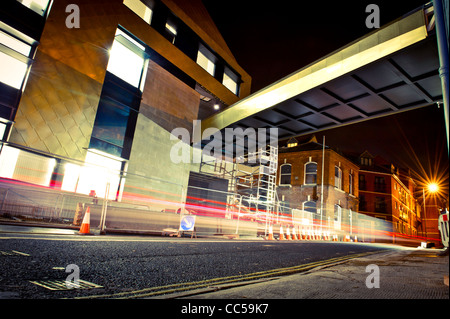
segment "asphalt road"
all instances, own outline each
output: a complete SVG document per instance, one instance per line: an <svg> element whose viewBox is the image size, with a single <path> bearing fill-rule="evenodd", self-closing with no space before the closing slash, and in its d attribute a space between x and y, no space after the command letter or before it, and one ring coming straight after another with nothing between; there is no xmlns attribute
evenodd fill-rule
<svg viewBox="0 0 450 319"><path fill-rule="evenodd" d="M4 233L0 235L0 298L51 299L104 295L117 296L118 293L160 286L206 280L219 277L233 276L285 267L295 266L336 257L383 249L388 249L376 245L357 243L313 242L286 242L255 240L226 240L125 236L89 236ZM84 289L74 289L62 291L52 291L31 282L55 280L62 281L75 274L74 270L66 271L66 267L72 264L77 265L80 279L102 286L102 288Z"/></svg>

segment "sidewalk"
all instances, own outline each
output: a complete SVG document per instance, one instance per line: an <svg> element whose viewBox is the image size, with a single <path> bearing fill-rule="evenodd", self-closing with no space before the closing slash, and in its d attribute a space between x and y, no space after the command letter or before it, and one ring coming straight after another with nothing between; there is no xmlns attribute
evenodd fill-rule
<svg viewBox="0 0 450 319"><path fill-rule="evenodd" d="M185 297L189 299L241 299L245 298L256 299L449 299L448 279L449 271L449 256L437 256L443 250L429 249L409 249L385 252L354 259L332 266L314 269L308 272L291 275L264 282L227 289L223 289L213 292ZM367 265L377 265L379 269L379 288L367 288L366 280L370 275L369 282L375 283L376 279L371 279L375 273L371 269L366 270ZM444 284L444 276L447 276L447 285Z"/></svg>

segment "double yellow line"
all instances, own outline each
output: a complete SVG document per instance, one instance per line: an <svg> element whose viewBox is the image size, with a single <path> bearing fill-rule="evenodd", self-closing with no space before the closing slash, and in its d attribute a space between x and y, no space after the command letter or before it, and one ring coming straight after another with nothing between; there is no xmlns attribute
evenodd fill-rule
<svg viewBox="0 0 450 319"><path fill-rule="evenodd" d="M308 271L309 270L321 266L326 266L345 261L355 258L367 256L378 252L366 252L364 253L354 254L310 263L306 264L257 272L247 274L216 278L194 282L180 283L156 287L152 287L136 290L111 294L83 296L74 298L77 299L107 299L111 298L118 299L127 299L152 297L160 295L177 293L182 292L226 284L238 282L243 282L271 277L279 276Z"/></svg>

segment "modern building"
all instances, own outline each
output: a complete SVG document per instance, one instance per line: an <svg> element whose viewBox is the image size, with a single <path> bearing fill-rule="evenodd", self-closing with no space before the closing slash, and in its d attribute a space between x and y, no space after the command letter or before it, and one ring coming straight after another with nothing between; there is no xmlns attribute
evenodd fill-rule
<svg viewBox="0 0 450 319"><path fill-rule="evenodd" d="M84 194L94 193L99 197L114 200L149 198L166 206L167 202L185 203L192 167L191 163L175 163L170 156L173 147L181 138L170 133L176 128L182 128L192 136L194 120L201 120L249 95L251 86L251 77L241 68L200 0L81 0L77 1L65 0L4 0L0 9L0 177L17 180L69 192ZM189 149L191 140L184 141Z"/></svg>
<svg viewBox="0 0 450 319"><path fill-rule="evenodd" d="M359 175L359 212L363 214L387 221L392 224L392 231L405 237L414 236L423 236L422 213L423 208L417 199L420 194L416 193L417 185L407 170L400 169L382 158L378 156L374 156L367 151L358 156L357 160L360 166Z"/></svg>
<svg viewBox="0 0 450 319"><path fill-rule="evenodd" d="M333 230L351 232L350 229L354 222L355 214L358 210L358 179L359 167L354 163L330 148L319 143L314 135L310 140L300 141L295 138L289 139L286 144L280 147L278 156L279 176L277 192L280 200L287 206L295 211L309 212L317 224L323 223Z"/></svg>

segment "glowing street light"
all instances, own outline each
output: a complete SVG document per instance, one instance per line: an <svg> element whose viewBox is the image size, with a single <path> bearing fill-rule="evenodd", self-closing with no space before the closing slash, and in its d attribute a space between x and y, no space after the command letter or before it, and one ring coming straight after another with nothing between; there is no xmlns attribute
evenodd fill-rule
<svg viewBox="0 0 450 319"><path fill-rule="evenodd" d="M439 191L439 186L435 183L430 183L428 186L428 191L431 193L435 193Z"/></svg>

